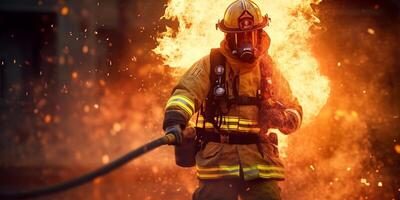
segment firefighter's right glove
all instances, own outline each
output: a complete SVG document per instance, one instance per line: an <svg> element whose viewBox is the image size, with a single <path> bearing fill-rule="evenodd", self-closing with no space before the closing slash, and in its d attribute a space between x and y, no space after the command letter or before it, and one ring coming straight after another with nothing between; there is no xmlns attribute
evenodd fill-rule
<svg viewBox="0 0 400 200"><path fill-rule="evenodd" d="M181 125L177 124L177 125L170 126L165 129L165 133L166 135L171 134L175 136L175 141L171 144L174 145L178 145L182 144L183 138L183 134L182 130Z"/></svg>

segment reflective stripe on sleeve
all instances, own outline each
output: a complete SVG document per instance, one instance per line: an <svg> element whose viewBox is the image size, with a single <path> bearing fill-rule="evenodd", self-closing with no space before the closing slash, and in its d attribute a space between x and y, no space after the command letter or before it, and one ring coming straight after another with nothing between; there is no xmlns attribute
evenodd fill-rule
<svg viewBox="0 0 400 200"><path fill-rule="evenodd" d="M191 117L194 113L195 109L195 105L194 102L187 97L182 95L173 95L168 101L166 107L166 109L168 109L172 107L177 107L184 111L185 112Z"/></svg>
<svg viewBox="0 0 400 200"><path fill-rule="evenodd" d="M297 110L293 109L286 109L285 112L288 112L294 115L295 117L296 115L297 120L296 129L300 127L302 120L302 118L300 114Z"/></svg>

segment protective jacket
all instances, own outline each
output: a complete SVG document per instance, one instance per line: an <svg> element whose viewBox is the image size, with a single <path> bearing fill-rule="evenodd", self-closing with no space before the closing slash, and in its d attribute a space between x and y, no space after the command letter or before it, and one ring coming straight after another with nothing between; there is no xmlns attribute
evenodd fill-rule
<svg viewBox="0 0 400 200"><path fill-rule="evenodd" d="M236 177L242 176L245 180L250 180L259 178L278 179L284 179L284 168L274 145L270 142L255 144L228 144L224 143L208 142L202 146L196 156L196 163L197 175L199 179L212 179ZM261 86L261 73L262 65L266 66L270 71L267 78L270 85L269 89L273 99L277 100L287 107L285 108L292 113L293 119L292 126L283 128L281 131L288 133L295 131L300 126L302 113L301 107L293 96L288 83L279 71L273 64L271 59L266 53L253 63L243 63L231 56L226 46L226 42L223 41L218 51L226 58L226 87L229 98L234 98L235 88L239 96L250 97L256 97L259 93ZM174 124L180 124L185 127L189 121L193 122L198 130L206 130L219 135L212 123L204 121L204 117L199 110L204 109L204 102L210 92L212 84L210 80L211 67L209 54L195 63L181 78L167 103L164 121L164 128ZM255 105L242 105L232 104L222 118L220 126L220 131L241 133L267 134L261 131L261 125L259 122L259 106Z"/></svg>

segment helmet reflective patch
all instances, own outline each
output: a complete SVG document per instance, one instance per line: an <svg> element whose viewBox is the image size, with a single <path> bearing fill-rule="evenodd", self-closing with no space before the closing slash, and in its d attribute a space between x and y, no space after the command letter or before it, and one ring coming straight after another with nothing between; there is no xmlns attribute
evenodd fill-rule
<svg viewBox="0 0 400 200"><path fill-rule="evenodd" d="M246 9L239 18L239 28L242 30L251 30L253 28L254 24L254 18Z"/></svg>

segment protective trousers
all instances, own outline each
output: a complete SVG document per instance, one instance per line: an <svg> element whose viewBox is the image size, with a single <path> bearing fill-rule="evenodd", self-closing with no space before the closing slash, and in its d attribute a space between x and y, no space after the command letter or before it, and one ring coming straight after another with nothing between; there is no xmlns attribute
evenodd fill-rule
<svg viewBox="0 0 400 200"><path fill-rule="evenodd" d="M281 190L278 185L278 181L274 180L266 179L257 179L249 181L244 181L243 178L236 178L234 179L226 179L204 180L200 180L199 188L194 192L193 196L193 200L238 200L238 196L242 200L281 200L280 194Z"/></svg>

